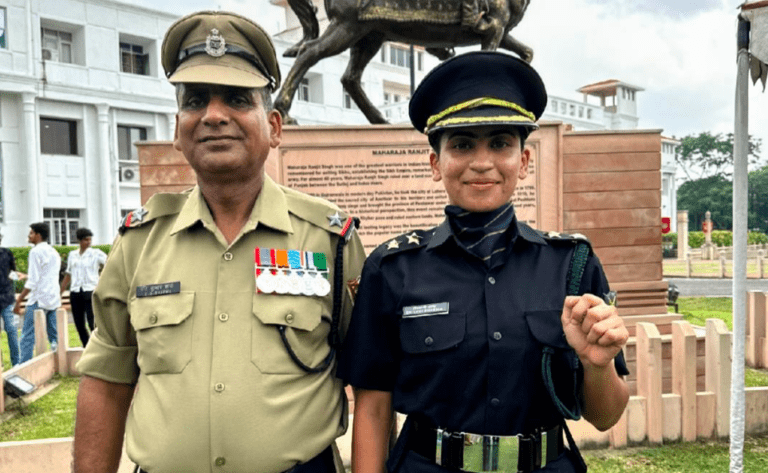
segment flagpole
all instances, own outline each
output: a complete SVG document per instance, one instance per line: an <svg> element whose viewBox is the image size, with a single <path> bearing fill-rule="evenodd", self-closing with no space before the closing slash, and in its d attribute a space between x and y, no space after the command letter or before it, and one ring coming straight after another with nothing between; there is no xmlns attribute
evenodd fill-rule
<svg viewBox="0 0 768 473"><path fill-rule="evenodd" d="M746 273L748 166L748 115L749 33L750 23L739 15L737 42L737 73L735 110L733 196L733 316L733 345L732 358L730 444L730 473L742 473L745 426L745 338L746 316Z"/></svg>

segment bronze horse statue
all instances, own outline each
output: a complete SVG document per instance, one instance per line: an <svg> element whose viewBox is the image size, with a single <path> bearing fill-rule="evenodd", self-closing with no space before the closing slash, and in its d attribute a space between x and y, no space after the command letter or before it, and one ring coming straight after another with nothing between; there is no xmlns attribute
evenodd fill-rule
<svg viewBox="0 0 768 473"><path fill-rule="evenodd" d="M374 124L388 123L384 117L368 98L360 84L364 69L386 40L424 46L429 53L443 60L453 56L453 47L480 44L483 50L495 50L500 47L512 51L528 62L532 60L533 50L510 36L509 31L521 21L531 0L325 0L325 7L330 22L324 33L318 39L316 11L310 0L290 0L290 4L299 18L304 30L304 39L286 52L286 56L296 55L296 60L275 100L275 107L289 124L293 122L288 115L295 93L306 72L320 60L338 54L350 48L350 60L341 80L344 88L370 122Z"/></svg>

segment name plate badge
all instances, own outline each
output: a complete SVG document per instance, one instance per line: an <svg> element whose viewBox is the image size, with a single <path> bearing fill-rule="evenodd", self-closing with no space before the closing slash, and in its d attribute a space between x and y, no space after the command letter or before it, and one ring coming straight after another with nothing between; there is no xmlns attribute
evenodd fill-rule
<svg viewBox="0 0 768 473"><path fill-rule="evenodd" d="M436 303L414 306L403 307L403 318L408 318L430 316L448 314L449 312L449 302L443 302L439 303Z"/></svg>
<svg viewBox="0 0 768 473"><path fill-rule="evenodd" d="M175 294L180 293L180 280L175 282L171 282L141 286L137 286L136 291L136 298Z"/></svg>

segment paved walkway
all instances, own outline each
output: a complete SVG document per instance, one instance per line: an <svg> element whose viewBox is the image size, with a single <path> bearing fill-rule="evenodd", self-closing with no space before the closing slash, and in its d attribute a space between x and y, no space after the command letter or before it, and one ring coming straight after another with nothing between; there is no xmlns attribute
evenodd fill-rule
<svg viewBox="0 0 768 473"><path fill-rule="evenodd" d="M699 296L722 297L732 297L732 293L733 279L699 278L687 278L671 277L665 276L665 279L675 284L680 292L681 297ZM768 279L747 279L746 283L747 291L763 291L768 292Z"/></svg>

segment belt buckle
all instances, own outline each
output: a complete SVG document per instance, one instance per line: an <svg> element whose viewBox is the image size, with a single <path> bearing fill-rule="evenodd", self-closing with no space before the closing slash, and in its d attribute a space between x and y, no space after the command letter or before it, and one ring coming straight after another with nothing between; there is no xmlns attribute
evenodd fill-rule
<svg viewBox="0 0 768 473"><path fill-rule="evenodd" d="M531 434L527 436L520 434L513 436L497 436L477 435L465 433L453 433L440 429L436 429L436 463L446 467L455 467L467 472L483 473L487 472L514 473L529 472L547 466L547 431L538 428Z"/></svg>

